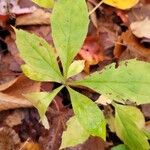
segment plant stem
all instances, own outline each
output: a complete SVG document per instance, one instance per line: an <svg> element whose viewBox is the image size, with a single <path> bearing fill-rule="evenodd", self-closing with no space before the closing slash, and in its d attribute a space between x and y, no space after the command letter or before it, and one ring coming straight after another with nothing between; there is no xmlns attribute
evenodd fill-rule
<svg viewBox="0 0 150 150"><path fill-rule="evenodd" d="M104 0L100 1L89 13L90 16L93 12L95 12L96 9L100 7L100 5L102 5L104 1Z"/></svg>

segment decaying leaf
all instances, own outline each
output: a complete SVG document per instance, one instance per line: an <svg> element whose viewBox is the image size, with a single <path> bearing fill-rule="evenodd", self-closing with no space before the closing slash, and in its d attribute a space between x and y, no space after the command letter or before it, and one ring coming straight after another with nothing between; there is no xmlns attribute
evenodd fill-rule
<svg viewBox="0 0 150 150"><path fill-rule="evenodd" d="M62 103L62 99L60 97L56 97L55 99L55 103L56 103L58 107L57 109L53 102L52 106L51 104L51 109L48 109L47 114L48 120L50 120L50 128L46 135L40 137L39 142L42 148L42 150L55 150L59 149L61 144L62 134L65 129L65 125L67 121L73 114L72 110L65 107ZM58 110L59 107L59 112Z"/></svg>
<svg viewBox="0 0 150 150"><path fill-rule="evenodd" d="M36 92L40 91L40 87L41 83L32 81L27 78L23 76L20 76L15 83L6 89L1 92L0 93L0 111L4 110L17 108L24 107L30 107L33 105L30 102L25 99L22 95L24 92L24 94L30 92L35 91L33 92L38 91Z"/></svg>
<svg viewBox="0 0 150 150"><path fill-rule="evenodd" d="M34 10L32 14L29 14L21 15L17 17L16 18L16 26L25 25L45 25L43 24L48 25L50 24L50 13L38 8L39 9Z"/></svg>
<svg viewBox="0 0 150 150"><path fill-rule="evenodd" d="M27 8L22 8L18 5L18 1L14 0L8 0L10 1L2 0L0 2L0 19L5 22L5 20L6 22L10 14L16 15L25 14L31 13L36 9L35 6L33 6L29 8L25 7Z"/></svg>
<svg viewBox="0 0 150 150"><path fill-rule="evenodd" d="M11 86L17 81L19 77L17 77L12 80L0 85L0 91L4 91L5 90Z"/></svg>
<svg viewBox="0 0 150 150"><path fill-rule="evenodd" d="M146 105L142 105L141 107L144 117L150 119L150 104L144 104Z"/></svg>
<svg viewBox="0 0 150 150"><path fill-rule="evenodd" d="M12 128L6 127L1 127L0 130L0 149L3 150L19 150L20 143L20 139L18 135Z"/></svg>
<svg viewBox="0 0 150 150"><path fill-rule="evenodd" d="M8 127L13 127L22 123L22 121L25 117L25 113L22 111L18 109L16 110L15 110L3 120L3 125L10 126Z"/></svg>
<svg viewBox="0 0 150 150"><path fill-rule="evenodd" d="M138 7L136 7L132 8L132 11L128 11L127 16L128 14L128 19L130 23L142 20L144 20L144 18L149 17L150 17L150 3L146 3L146 0L142 0L145 2L145 5L138 5Z"/></svg>
<svg viewBox="0 0 150 150"><path fill-rule="evenodd" d="M83 143L82 144L78 144L78 145L72 148L72 147L66 150L105 150L106 149L105 146L105 142L100 138L91 136L87 139L89 140L87 140Z"/></svg>
<svg viewBox="0 0 150 150"><path fill-rule="evenodd" d="M136 58L147 61L150 61L150 52L149 48L144 47L142 44L140 44L139 40L132 34L131 30L127 30L127 31L122 33L121 37L119 37L119 43L116 43L117 46L115 47L114 52L115 57L120 58L121 55L121 58L125 59ZM127 46L127 50L124 51L124 46ZM123 47L123 51L122 49Z"/></svg>
<svg viewBox="0 0 150 150"><path fill-rule="evenodd" d="M141 38L150 38L150 20L148 17L143 20L141 21L138 21L131 23L130 27L132 32L136 37Z"/></svg>
<svg viewBox="0 0 150 150"><path fill-rule="evenodd" d="M90 69L91 64L92 65L95 65L99 63L99 62L104 60L105 58L102 48L100 47L99 40L97 36L88 36L85 40L83 45L78 54L79 58L83 59L84 61L85 59L85 69L84 69L86 73L89 73Z"/></svg>

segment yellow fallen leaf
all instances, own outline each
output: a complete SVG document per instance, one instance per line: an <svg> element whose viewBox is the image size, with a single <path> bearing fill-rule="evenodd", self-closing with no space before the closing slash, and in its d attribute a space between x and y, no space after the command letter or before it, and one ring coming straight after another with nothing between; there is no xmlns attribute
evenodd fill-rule
<svg viewBox="0 0 150 150"><path fill-rule="evenodd" d="M33 141L29 142L27 141L23 143L20 149L21 150L41 150L41 148L39 144L37 143L31 142Z"/></svg>
<svg viewBox="0 0 150 150"><path fill-rule="evenodd" d="M103 0L103 4L104 3L111 6L121 9L124 9L122 10L126 9L130 9L131 8L139 2L139 0Z"/></svg>

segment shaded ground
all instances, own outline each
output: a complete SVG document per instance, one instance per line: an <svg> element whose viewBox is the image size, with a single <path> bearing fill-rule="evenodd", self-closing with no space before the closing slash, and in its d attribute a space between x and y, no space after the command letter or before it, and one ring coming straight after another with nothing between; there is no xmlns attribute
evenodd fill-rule
<svg viewBox="0 0 150 150"><path fill-rule="evenodd" d="M0 112L0 150L19 150L21 146L23 150L58 150L61 143L61 137L62 133L66 128L66 122L73 114L68 94L65 89L60 93L49 107L47 114L50 126L50 130L47 130L38 122L39 118L37 111L32 106L21 94L30 91L51 91L53 88L58 86L57 84L47 83L43 84L32 81L23 76L20 67L23 62L19 56L18 50L15 44L15 34L10 25L18 26L17 27L36 34L42 37L51 44L53 45L49 20L50 11L42 9L37 6L33 9L33 3L28 0L26 1L20 0L17 4L12 0L14 9L14 12L5 14L0 13ZM150 38L146 37L138 38L132 32L130 28L130 24L135 21L139 21L146 17L150 17L150 4L148 0L146 1L142 0L139 4L130 10L122 11L115 8L104 5L99 7L99 9L92 15L88 35L76 59L82 59L86 60L86 65L83 72L74 78L79 78L97 70L100 70L108 64L114 62L118 63L118 61L133 58L137 58L144 61L150 62ZM98 150L109 149L113 146L122 143L113 132L111 132L108 127L107 140L106 144L99 138L91 137L84 143L72 148L67 148L67 150ZM142 105L140 107L145 117L147 129L150 129L150 105ZM81 91L94 101L100 96L96 93L92 93L85 89ZM106 112L106 116L113 113L113 108L109 105L107 106L99 106ZM97 0L90 0L87 2L89 9L97 5ZM3 7L0 3L0 11ZM144 31L142 33L144 36Z"/></svg>

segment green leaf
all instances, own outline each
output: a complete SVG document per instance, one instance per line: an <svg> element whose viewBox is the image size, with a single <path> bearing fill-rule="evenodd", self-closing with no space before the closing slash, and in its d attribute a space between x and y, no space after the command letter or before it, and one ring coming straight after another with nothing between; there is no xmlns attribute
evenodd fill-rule
<svg viewBox="0 0 150 150"><path fill-rule="evenodd" d="M51 18L52 34L54 42L56 49L57 50L61 60L65 77L67 77L67 73L68 69L74 58L76 56L82 45L86 36L88 29L89 17L87 7L85 0L75 0L77 1L71 0L58 0L60 1L56 2L53 10Z"/></svg>
<svg viewBox="0 0 150 150"><path fill-rule="evenodd" d="M139 129L143 129L145 125L145 120L143 115L141 111L137 108L133 106L126 106L120 105L116 105L117 111L119 108L120 111L125 113L127 115L128 119L133 120L131 121L135 123L133 124L137 124L136 125Z"/></svg>
<svg viewBox="0 0 150 150"><path fill-rule="evenodd" d="M21 64L21 68L24 74L29 78L33 80L40 81L50 81L48 80L52 78L51 77L49 74L47 74L41 70L36 69L34 70L30 65L26 64L22 65Z"/></svg>
<svg viewBox="0 0 150 150"><path fill-rule="evenodd" d="M54 0L32 0L33 2L42 7L49 8L53 8L54 4Z"/></svg>
<svg viewBox="0 0 150 150"><path fill-rule="evenodd" d="M85 61L83 60L77 60L73 62L70 66L68 70L67 77L68 78L78 74L79 73L83 70L85 65L84 66Z"/></svg>
<svg viewBox="0 0 150 150"><path fill-rule="evenodd" d="M105 120L103 114L96 104L91 100L87 97L79 93L68 87L68 91L69 91L73 108L75 114L79 122L83 127L90 135L102 137L105 141L106 135L106 125Z"/></svg>
<svg viewBox="0 0 150 150"><path fill-rule="evenodd" d="M79 85L80 85L88 87L99 93L104 95L109 98L116 101L123 102L123 100L130 100L137 103L138 104L150 103L150 94L149 90L150 84L150 63L139 61L138 61L134 59L126 61L120 62L119 68L115 68L115 64L108 65L105 69L100 72L93 73L93 74L82 80L78 81L72 84Z"/></svg>
<svg viewBox="0 0 150 150"><path fill-rule="evenodd" d="M63 132L62 138L62 142L60 148L61 149L68 147L72 147L84 142L85 141L87 140L90 135L88 133L80 124L77 119L76 116L72 116L74 117L71 117L67 123L67 130Z"/></svg>
<svg viewBox="0 0 150 150"><path fill-rule="evenodd" d="M116 146L112 148L110 149L112 150L130 150L126 145L122 144Z"/></svg>
<svg viewBox="0 0 150 150"><path fill-rule="evenodd" d="M62 77L57 61L56 55L53 48L43 39L33 34L20 30L15 29L16 33L16 43L20 53L21 58L23 59L28 66L24 66L25 74L29 76L28 77L34 77L32 69L33 70L34 70L36 74L38 71L38 76L41 76L39 77L44 79L40 81L45 81L45 80L49 81L58 82L62 82ZM35 79L33 78L32 79L37 80L36 76ZM29 72L30 69L31 72Z"/></svg>
<svg viewBox="0 0 150 150"><path fill-rule="evenodd" d="M140 111L136 110L138 109L131 106L126 106L115 104L115 120L116 132L119 138L132 150L138 150L136 149L143 150L148 150L149 148L149 144L147 140L147 138L141 128L141 125L138 125L138 121L139 122L144 119L143 118Z"/></svg>
<svg viewBox="0 0 150 150"><path fill-rule="evenodd" d="M45 116L45 114L49 105L55 97L59 91L64 87L62 86L54 90L50 93L46 92L34 92L26 94L24 94L24 97L28 99L34 106L35 107L36 107L38 111L41 118L41 121Z"/></svg>
<svg viewBox="0 0 150 150"><path fill-rule="evenodd" d="M146 129L143 129L143 131L147 138L150 140L150 131Z"/></svg>

